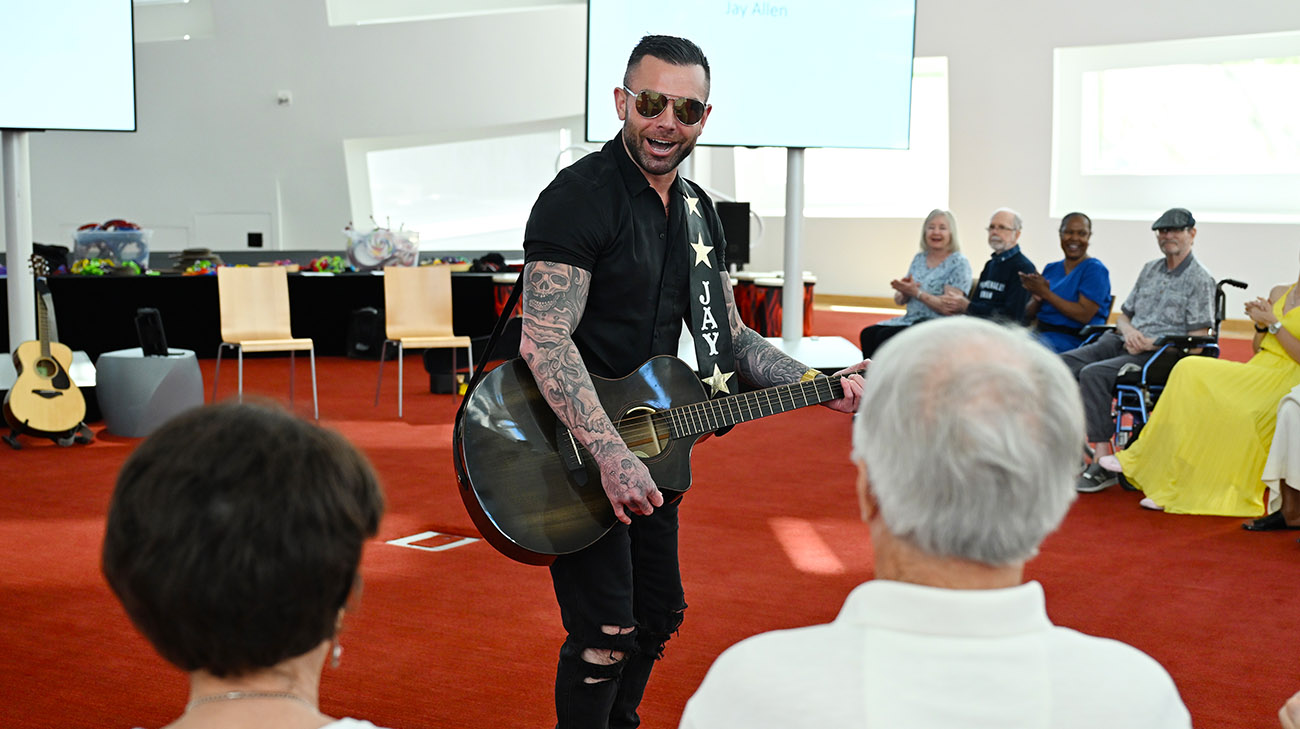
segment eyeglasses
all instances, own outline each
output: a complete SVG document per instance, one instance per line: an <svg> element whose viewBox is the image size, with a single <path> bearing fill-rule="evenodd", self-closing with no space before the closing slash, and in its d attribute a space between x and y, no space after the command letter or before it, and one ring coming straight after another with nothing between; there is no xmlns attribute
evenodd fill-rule
<svg viewBox="0 0 1300 729"><path fill-rule="evenodd" d="M1163 234L1180 233L1189 229L1186 227L1164 227L1156 229L1157 235Z"/></svg>
<svg viewBox="0 0 1300 729"><path fill-rule="evenodd" d="M652 90L643 90L635 94L624 85L623 90L634 97L636 110L644 118L656 118L664 111L671 101L674 115L681 123L690 126L699 124L703 119L707 106L704 102L688 97L674 97Z"/></svg>
<svg viewBox="0 0 1300 729"><path fill-rule="evenodd" d="M1010 227L1003 225L990 225L985 229L989 232L1012 232L1016 230L1016 228Z"/></svg>

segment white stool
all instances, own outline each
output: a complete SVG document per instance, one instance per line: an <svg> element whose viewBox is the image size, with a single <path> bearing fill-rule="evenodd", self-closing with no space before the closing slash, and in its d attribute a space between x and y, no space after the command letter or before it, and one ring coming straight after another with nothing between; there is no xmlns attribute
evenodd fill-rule
<svg viewBox="0 0 1300 729"><path fill-rule="evenodd" d="M144 356L141 347L102 353L97 364L97 396L107 429L114 434L129 437L145 437L171 417L204 402L202 378L195 353L189 350L169 349L167 356Z"/></svg>

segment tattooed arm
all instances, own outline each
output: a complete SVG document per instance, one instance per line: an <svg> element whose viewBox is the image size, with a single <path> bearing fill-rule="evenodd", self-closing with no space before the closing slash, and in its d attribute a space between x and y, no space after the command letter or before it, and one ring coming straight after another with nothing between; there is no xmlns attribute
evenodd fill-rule
<svg viewBox="0 0 1300 729"><path fill-rule="evenodd" d="M780 350L742 322L735 304L730 277L723 273L723 288L737 369L742 378L754 385L766 387L797 382L809 368ZM841 380L845 394L843 398L823 403L826 407L843 412L856 412L863 382L861 374L869 364L868 360L841 370L835 374L849 375Z"/></svg>
<svg viewBox="0 0 1300 729"><path fill-rule="evenodd" d="M547 262L533 262L525 265L520 353L530 369L540 391L557 416L599 464L603 487L619 520L630 524L628 513L646 515L663 503L663 498L644 464L627 448L598 399L589 374L572 338L572 333L582 318L590 288L591 273L573 266Z"/></svg>

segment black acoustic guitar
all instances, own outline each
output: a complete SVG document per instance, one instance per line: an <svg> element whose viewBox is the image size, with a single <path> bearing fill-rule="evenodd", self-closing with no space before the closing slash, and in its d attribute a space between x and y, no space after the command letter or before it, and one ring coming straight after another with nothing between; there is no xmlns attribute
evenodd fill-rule
<svg viewBox="0 0 1300 729"><path fill-rule="evenodd" d="M20 344L12 356L18 374L14 384L5 396L3 411L4 418L14 432L48 437L69 445L81 426L86 412L86 405L82 394L67 372L72 360L72 351L66 345L51 341L45 297L49 290L45 279L46 263L40 256L32 255L31 263L36 279L38 318L38 339ZM17 447L12 435L5 439L12 446Z"/></svg>
<svg viewBox="0 0 1300 729"><path fill-rule="evenodd" d="M558 555L575 552L597 541L617 523L596 463L557 418L539 391L525 362L514 358L488 373L468 395L455 424L453 449L461 495L469 514L485 539L504 555L526 564L548 564ZM843 397L840 377L833 376L708 400L701 380L689 366L675 357L657 356L623 379L592 378L598 397L626 444L641 458L666 499L677 498L691 486L690 451L697 439L723 427Z"/></svg>

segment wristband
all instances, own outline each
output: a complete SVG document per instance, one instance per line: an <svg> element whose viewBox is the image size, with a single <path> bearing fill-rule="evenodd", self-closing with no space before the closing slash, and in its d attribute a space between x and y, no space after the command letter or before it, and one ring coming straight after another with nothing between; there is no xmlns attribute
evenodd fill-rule
<svg viewBox="0 0 1300 729"><path fill-rule="evenodd" d="M806 382L814 379L824 374L818 370L810 367L800 378L800 382Z"/></svg>
<svg viewBox="0 0 1300 729"><path fill-rule="evenodd" d="M1264 333L1268 332L1268 328L1255 324L1254 328L1257 333Z"/></svg>

